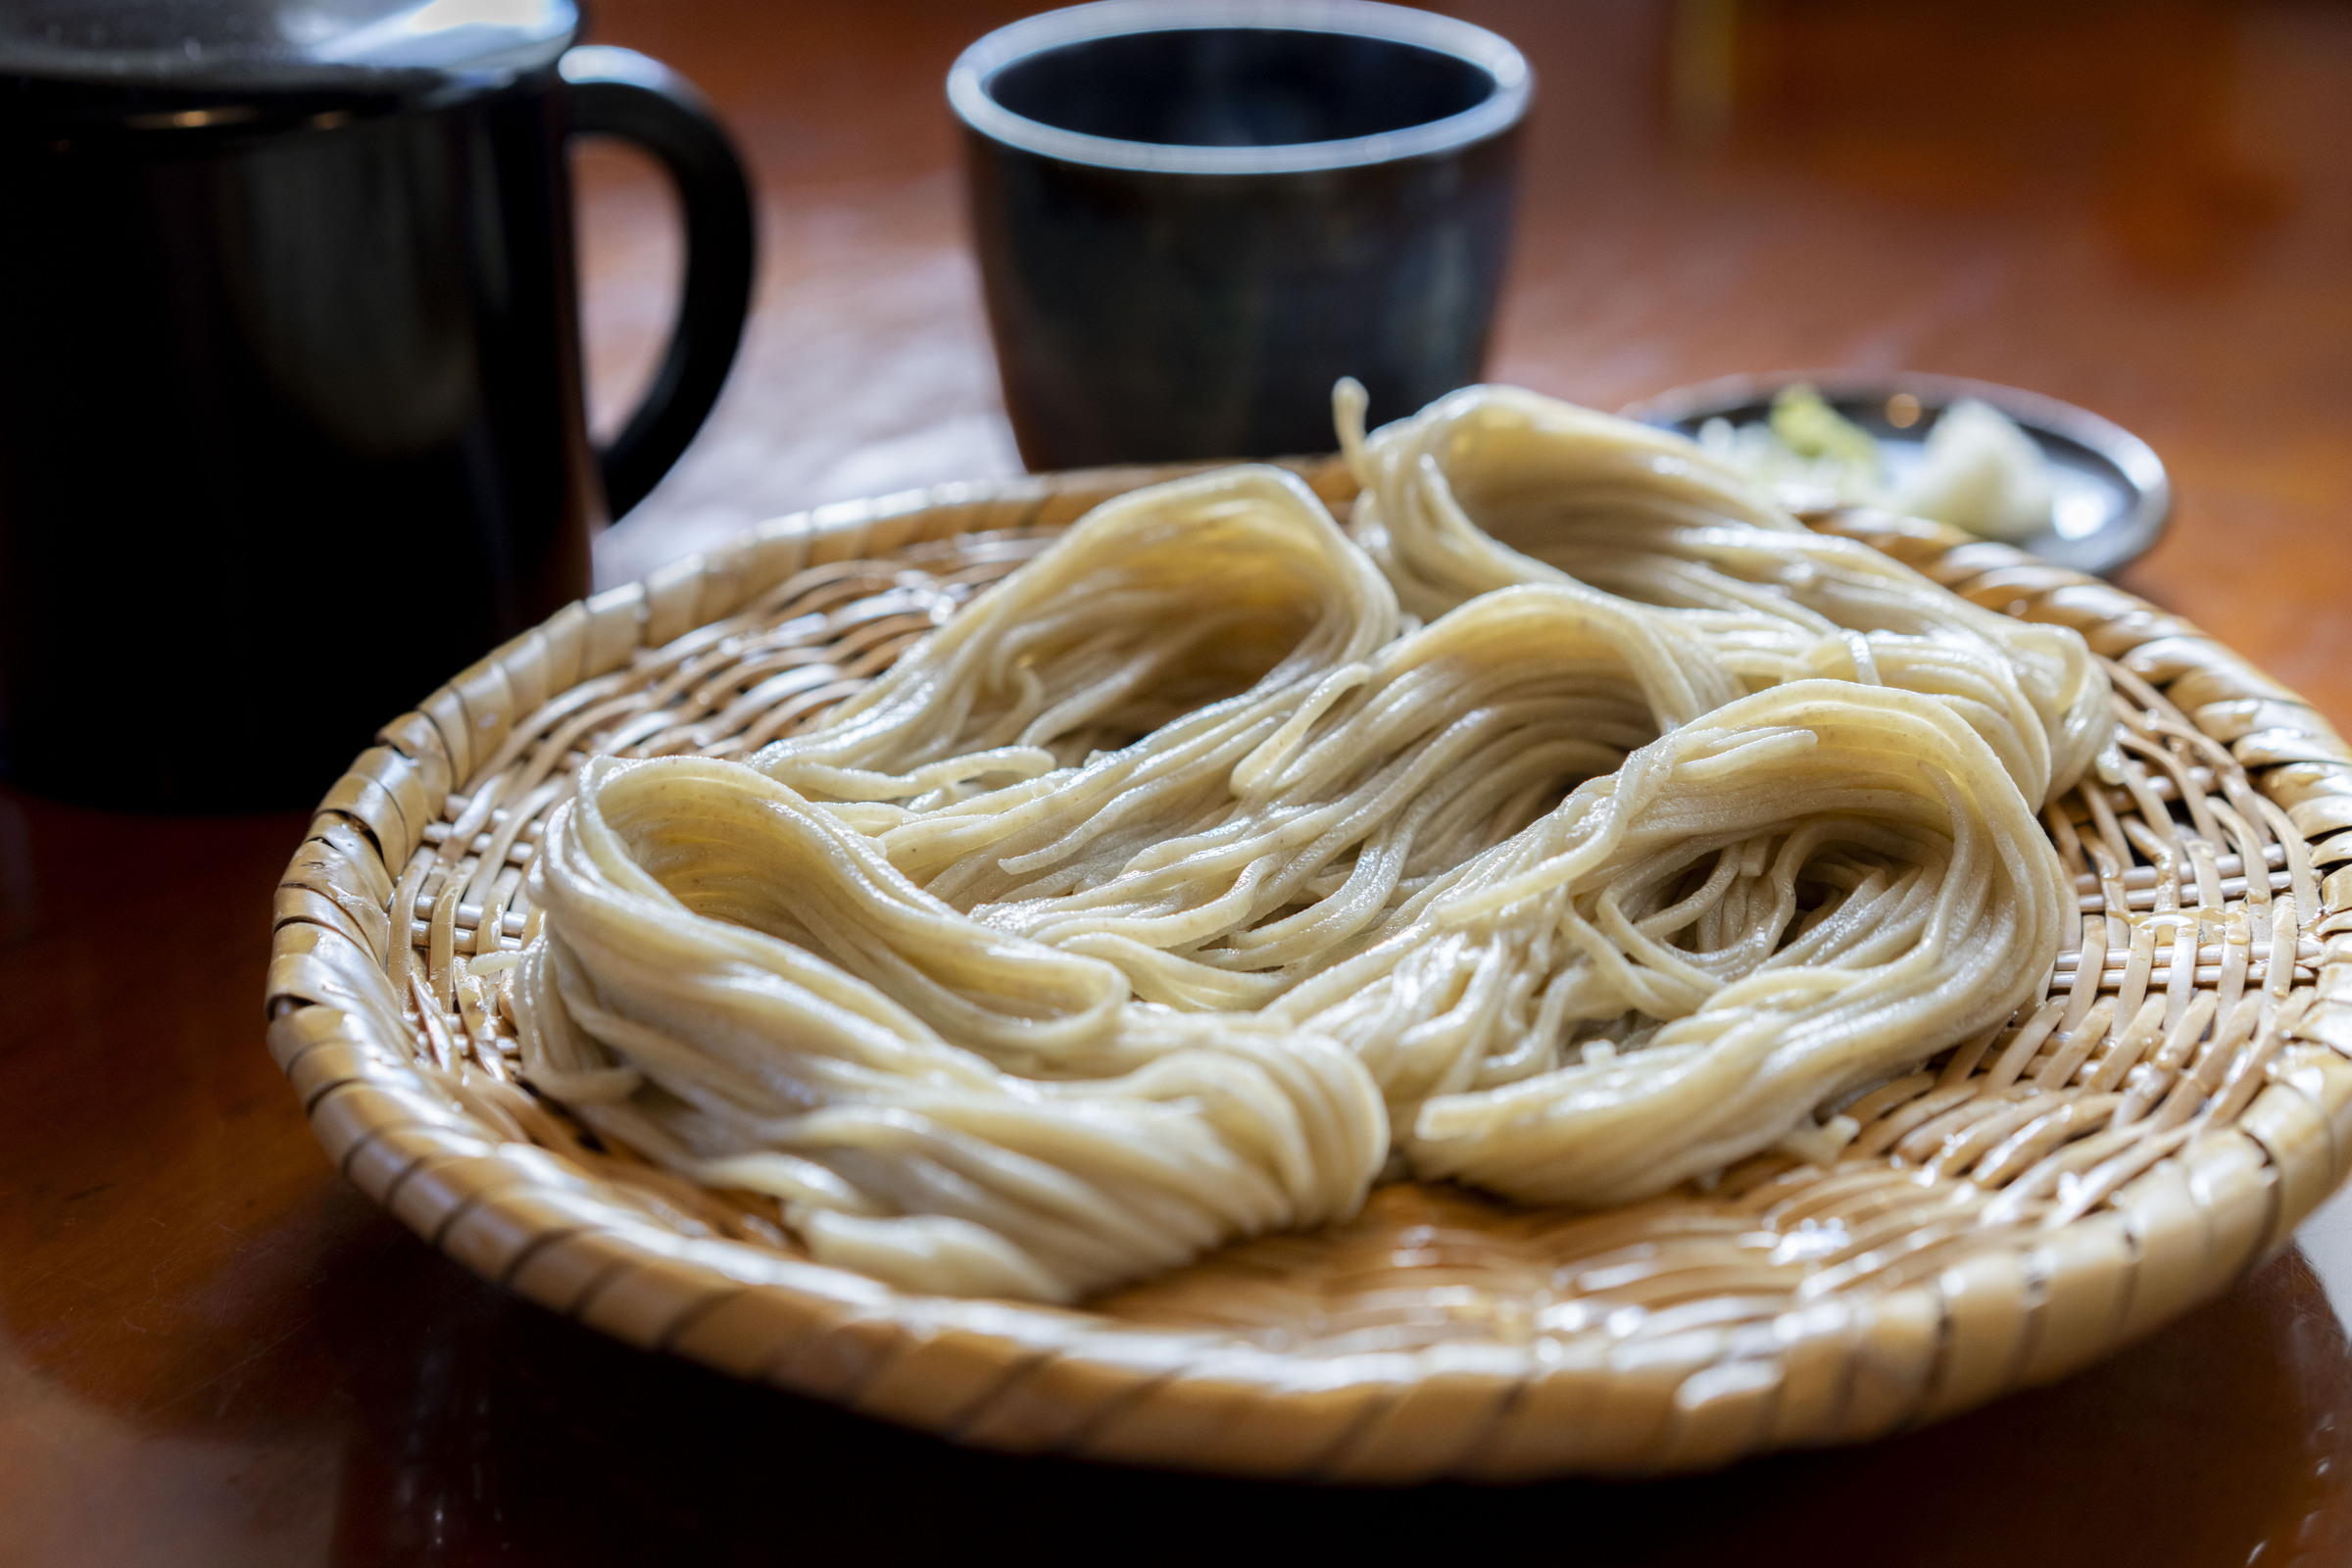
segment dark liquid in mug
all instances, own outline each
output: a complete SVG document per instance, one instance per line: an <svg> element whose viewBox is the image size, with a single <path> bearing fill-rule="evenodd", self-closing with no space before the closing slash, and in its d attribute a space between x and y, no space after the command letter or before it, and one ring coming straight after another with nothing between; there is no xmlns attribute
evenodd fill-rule
<svg viewBox="0 0 2352 1568"><path fill-rule="evenodd" d="M991 96L1017 115L1065 130L1125 141L1194 146L1275 146L1349 139L1399 130L1462 114L1493 95L1494 80L1473 64L1437 51L1386 39L1287 28L1185 28L1111 36L1045 51L1000 71L990 84Z"/></svg>
<svg viewBox="0 0 2352 1568"><path fill-rule="evenodd" d="M226 92L0 78L0 182L10 237L0 245L0 744L9 775L28 788L96 804L203 810L315 802L377 727L490 649L586 591L588 514L601 504L583 427L558 84L549 64L479 90L442 80L427 101L384 90Z"/></svg>

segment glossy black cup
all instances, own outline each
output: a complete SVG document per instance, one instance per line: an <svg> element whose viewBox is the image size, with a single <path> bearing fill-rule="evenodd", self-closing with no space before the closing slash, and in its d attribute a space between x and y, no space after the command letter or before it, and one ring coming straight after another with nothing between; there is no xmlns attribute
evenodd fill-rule
<svg viewBox="0 0 2352 1568"><path fill-rule="evenodd" d="M679 456L716 396L740 338L753 270L753 220L746 177L723 133L694 91L654 62L622 50L571 46L580 21L569 0L103 3L25 0L0 23L0 740L9 776L28 789L92 804L169 809L248 808L314 802L387 717L590 587L589 526L631 506ZM609 450L593 451L584 424L566 138L587 133L635 141L670 171L685 201L688 275L676 333L644 403Z"/></svg>
<svg viewBox="0 0 2352 1568"><path fill-rule="evenodd" d="M964 128L974 232L1007 408L1025 461L1035 468L1331 450L1331 390L1342 374L1366 384L1375 420L1401 416L1481 375L1512 221L1518 131L1533 90L1525 61L1503 38L1456 20L1354 0L1111 0L1030 18L983 37L961 56L949 79L949 99Z"/></svg>

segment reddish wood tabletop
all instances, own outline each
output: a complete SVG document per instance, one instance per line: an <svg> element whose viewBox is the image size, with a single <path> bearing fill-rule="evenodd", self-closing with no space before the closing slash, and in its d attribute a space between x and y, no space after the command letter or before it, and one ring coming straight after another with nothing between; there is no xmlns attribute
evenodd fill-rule
<svg viewBox="0 0 2352 1568"><path fill-rule="evenodd" d="M1294 1551L1493 1547L1571 1561L2233 1564L2352 1561L2352 1362L2335 1300L2352 1306L2352 1206L2322 1210L2294 1249L2180 1323L2077 1379L1861 1449L1775 1457L1708 1477L1627 1485L1349 1492L1229 1483L974 1454L613 1344L475 1281L337 1179L261 1043L269 899L306 820L299 815L181 820L108 815L0 790L0 1565L917 1560L994 1545L1049 1557L1196 1559L1241 1538ZM2086 405L2144 436L2169 463L2180 500L2171 535L2120 580L2196 621L2347 722L2352 699L2352 8L2204 0L1955 0L1897 8L1862 0L1499 1L1448 6L1518 40L1541 75L1520 229L1493 373L1604 409L1703 376L1801 366L1934 369L2023 385ZM793 0L609 0L596 36L655 53L702 84L736 130L761 183L764 250L756 317L732 387L680 468L598 545L600 577L622 581L771 513L1018 466L1000 409L940 82L957 48L1022 5ZM648 168L615 151L582 155L588 331L599 419L620 416L667 328L678 257L668 201Z"/></svg>

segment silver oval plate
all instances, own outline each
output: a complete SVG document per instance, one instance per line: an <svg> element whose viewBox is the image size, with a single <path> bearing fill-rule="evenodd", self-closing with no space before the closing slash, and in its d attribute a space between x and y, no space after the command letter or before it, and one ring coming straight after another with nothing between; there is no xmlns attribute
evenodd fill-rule
<svg viewBox="0 0 2352 1568"><path fill-rule="evenodd" d="M2051 465L2054 497L2050 526L2016 543L2043 560L2094 574L2108 574L2147 551L2161 535L2170 517L2172 489L2162 462L2142 440L2095 414L2038 393L1965 378L1918 373L1870 375L1838 371L1791 371L1724 377L1668 391L1624 408L1623 416L1695 436L1706 420L1721 417L1737 427L1768 420L1775 395L1792 383L1810 383L1830 406L1878 441L1889 478L1897 483L1923 459L1926 437L1946 409L1970 398L1988 404L2012 419L2039 446Z"/></svg>

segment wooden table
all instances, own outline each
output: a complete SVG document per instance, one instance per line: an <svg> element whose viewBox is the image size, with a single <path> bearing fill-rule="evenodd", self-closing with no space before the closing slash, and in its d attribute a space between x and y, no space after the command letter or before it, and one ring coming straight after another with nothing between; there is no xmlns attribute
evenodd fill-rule
<svg viewBox="0 0 2352 1568"><path fill-rule="evenodd" d="M2251 1280L2145 1344L2068 1383L1861 1450L1773 1458L1713 1477L1627 1486L1337 1494L1102 1470L968 1453L616 1346L482 1286L336 1179L260 1044L266 909L302 817L175 821L104 815L0 791L0 1564L915 1560L990 1545L1044 1555L1198 1558L1246 1534L1291 1550L1501 1546L1518 1555L1646 1563L2335 1563L2352 1554L2352 1361L2332 1299L2351 1304L2352 1209L2326 1210ZM2352 11L2316 5L1690 0L1683 5L1497 0L1452 7L1518 39L1542 75L1519 250L1494 360L1495 375L1604 408L1714 373L1806 365L1936 369L2027 385L2086 404L2144 435L2170 463L2181 497L2175 532L2122 580L2200 622L2346 721L2352 704ZM738 130L763 185L765 252L758 312L736 380L696 450L644 507L600 542L600 572L618 581L774 511L1016 466L999 408L938 83L957 47L1019 6L750 0L609 0L598 35L659 54L702 83ZM661 188L619 153L585 158L589 329L601 417L616 418L665 328L676 257Z"/></svg>

